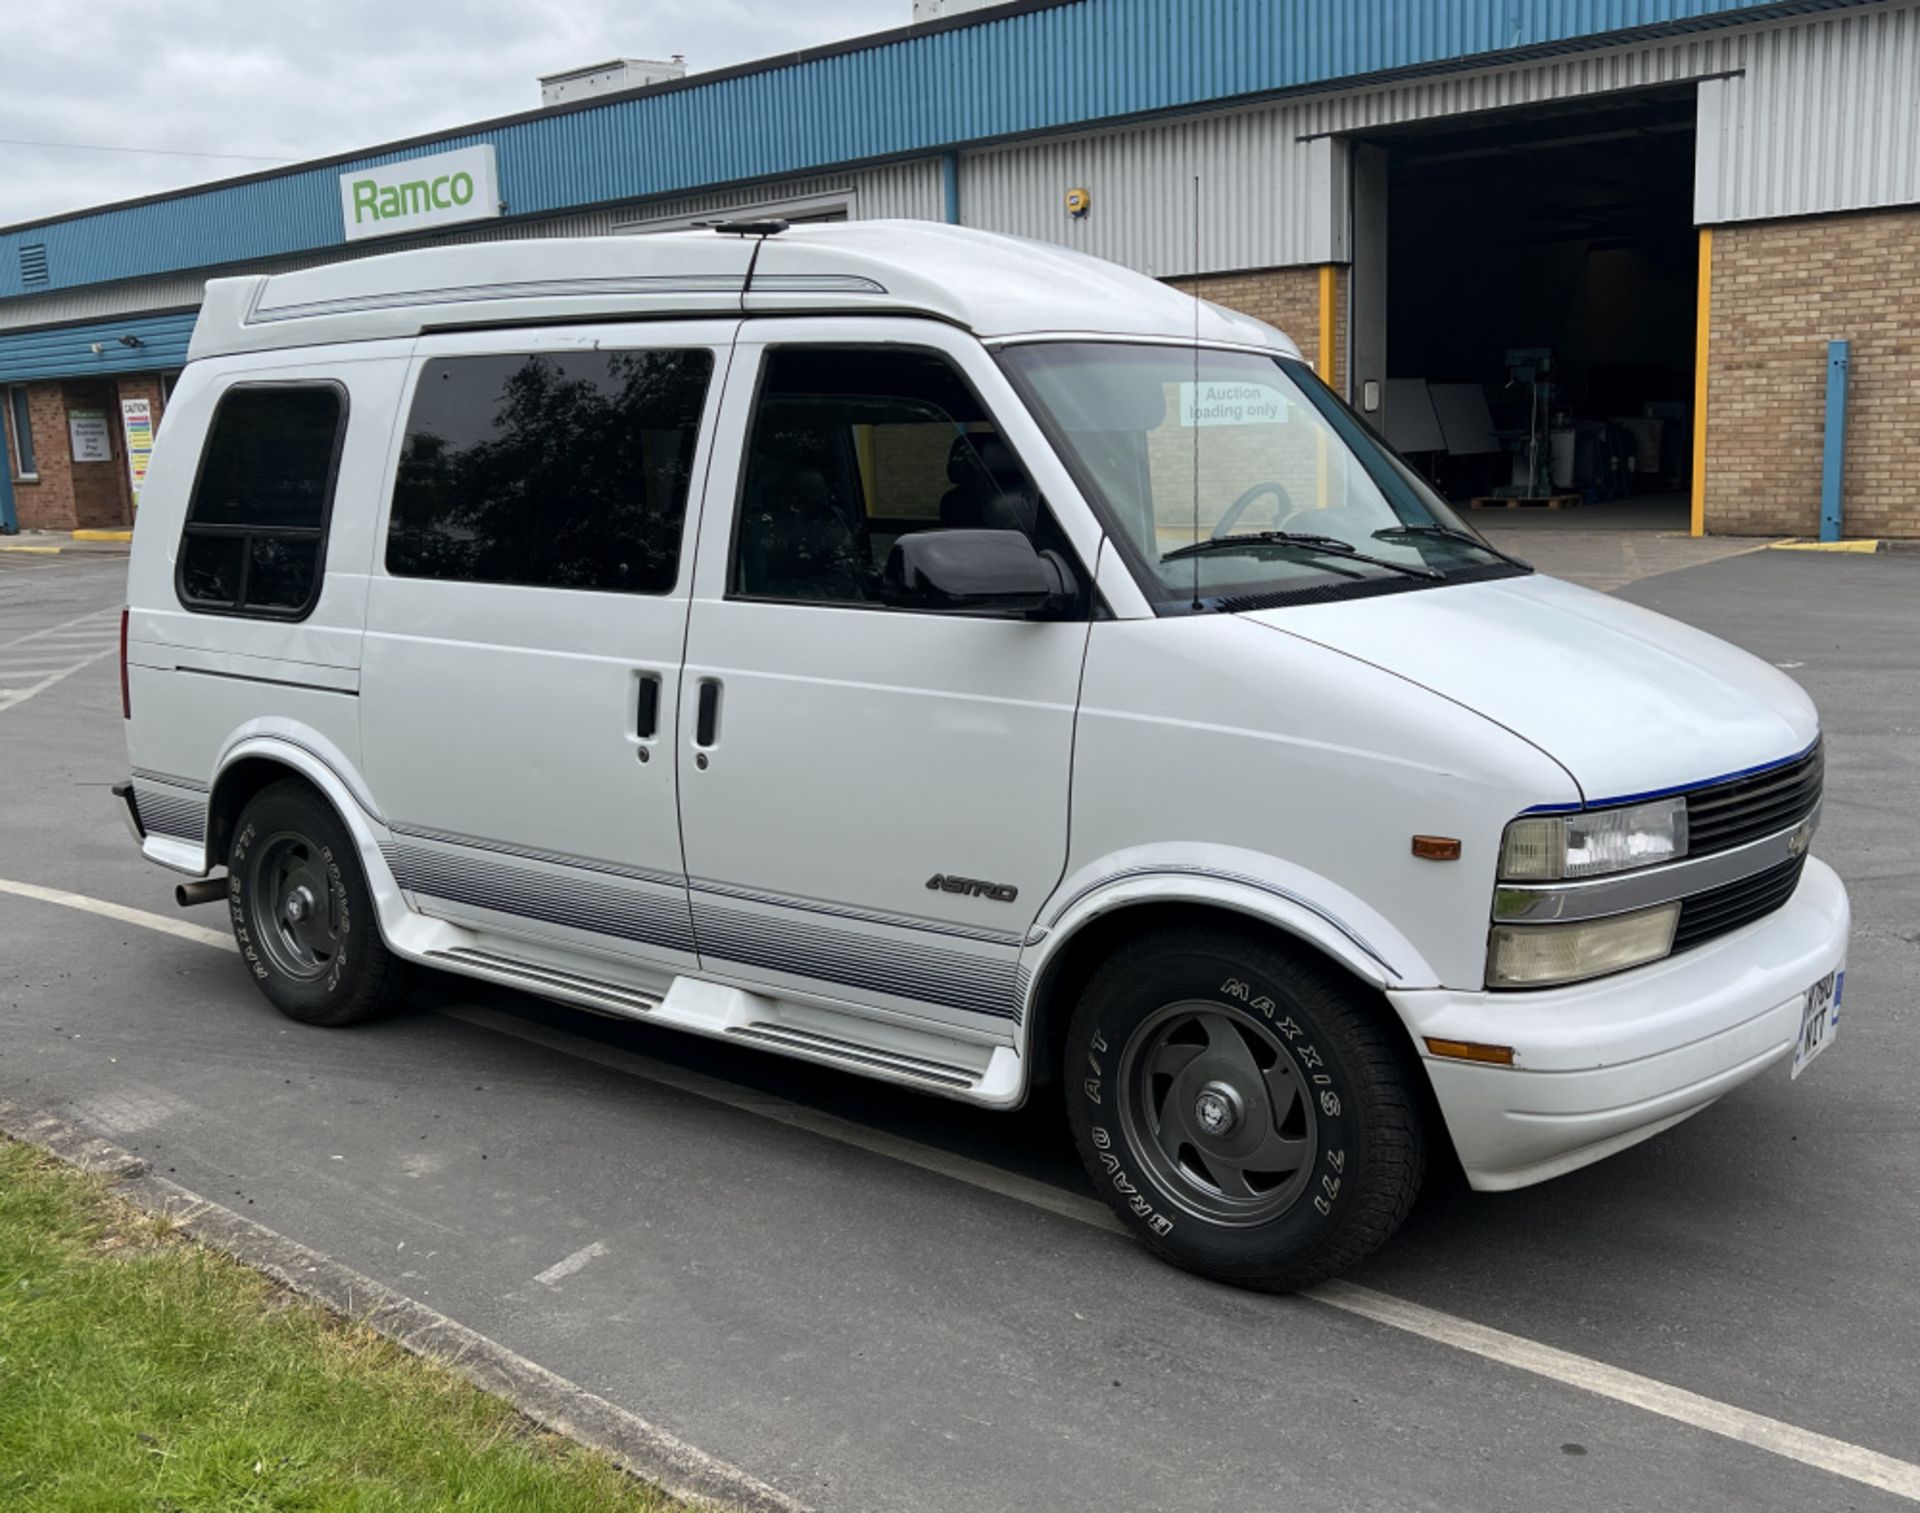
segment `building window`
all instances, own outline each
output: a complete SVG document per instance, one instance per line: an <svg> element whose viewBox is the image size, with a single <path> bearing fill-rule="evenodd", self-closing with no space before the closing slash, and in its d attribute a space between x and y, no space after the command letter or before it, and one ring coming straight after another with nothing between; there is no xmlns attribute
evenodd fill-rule
<svg viewBox="0 0 1920 1513"><path fill-rule="evenodd" d="M303 619L318 598L326 533L346 416L346 393L336 385L237 385L222 397L211 428L189 508L180 557L177 588L182 602L194 610L282 619Z"/></svg>
<svg viewBox="0 0 1920 1513"><path fill-rule="evenodd" d="M24 385L14 385L7 388L7 416L13 442L12 457L15 477L23 481L34 481L38 478L27 389Z"/></svg>
<svg viewBox="0 0 1920 1513"><path fill-rule="evenodd" d="M694 454L713 365L711 350L562 352L445 358L428 361L421 373L396 480L386 551L386 570L395 576L582 590L664 595L675 587Z"/></svg>

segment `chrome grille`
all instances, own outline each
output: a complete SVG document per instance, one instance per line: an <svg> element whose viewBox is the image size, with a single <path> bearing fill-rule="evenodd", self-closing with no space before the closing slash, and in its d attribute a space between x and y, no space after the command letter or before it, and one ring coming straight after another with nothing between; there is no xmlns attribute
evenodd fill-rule
<svg viewBox="0 0 1920 1513"><path fill-rule="evenodd" d="M1792 827L1812 812L1823 794L1823 747L1818 743L1802 756L1769 769L1686 793L1689 856L1700 856L1728 850Z"/></svg>
<svg viewBox="0 0 1920 1513"><path fill-rule="evenodd" d="M1759 919L1784 905L1797 887L1806 859L1803 855L1731 883L1683 898L1672 948L1675 954Z"/></svg>

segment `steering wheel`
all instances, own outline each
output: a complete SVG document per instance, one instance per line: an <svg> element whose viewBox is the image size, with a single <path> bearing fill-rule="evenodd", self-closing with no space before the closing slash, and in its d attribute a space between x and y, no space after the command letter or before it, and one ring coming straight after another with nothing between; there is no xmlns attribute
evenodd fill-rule
<svg viewBox="0 0 1920 1513"><path fill-rule="evenodd" d="M1225 537L1253 503L1264 495L1272 495L1278 507L1278 514L1283 521L1295 515L1288 491L1277 482L1265 481L1254 485L1242 493L1224 512L1209 535L1215 539Z"/></svg>

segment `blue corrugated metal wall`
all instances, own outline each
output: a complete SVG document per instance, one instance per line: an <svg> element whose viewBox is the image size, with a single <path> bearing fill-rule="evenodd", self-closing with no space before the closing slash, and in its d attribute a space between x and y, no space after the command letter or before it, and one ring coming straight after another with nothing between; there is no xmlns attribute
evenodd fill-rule
<svg viewBox="0 0 1920 1513"><path fill-rule="evenodd" d="M20 382L46 378L99 376L173 369L184 365L196 314L192 311L14 333L0 333L0 381ZM136 337L140 344L130 348L119 341L122 336ZM103 348L97 356L91 349L96 342Z"/></svg>
<svg viewBox="0 0 1920 1513"><path fill-rule="evenodd" d="M21 293L21 247L44 243L52 288L294 253L341 242L340 173L485 140L495 143L508 213L529 214L782 174L1367 75L1420 68L1474 56L1581 43L1606 35L1706 24L1743 14L1853 2L1813 0L1790 6L1752 6L1729 0L1074 0L1068 3L951 29L930 30L871 47L566 113L522 119L409 149L0 234L0 299Z"/></svg>

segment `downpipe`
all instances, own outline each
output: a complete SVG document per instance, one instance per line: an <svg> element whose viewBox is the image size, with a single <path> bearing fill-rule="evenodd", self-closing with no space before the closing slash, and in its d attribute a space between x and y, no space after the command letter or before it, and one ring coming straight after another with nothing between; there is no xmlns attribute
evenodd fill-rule
<svg viewBox="0 0 1920 1513"><path fill-rule="evenodd" d="M226 898L229 890L229 878L223 875L181 884L175 890L176 902L179 907L185 908L218 901Z"/></svg>

